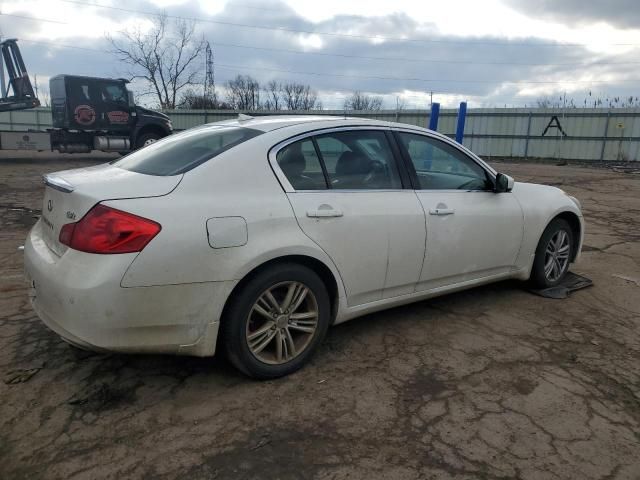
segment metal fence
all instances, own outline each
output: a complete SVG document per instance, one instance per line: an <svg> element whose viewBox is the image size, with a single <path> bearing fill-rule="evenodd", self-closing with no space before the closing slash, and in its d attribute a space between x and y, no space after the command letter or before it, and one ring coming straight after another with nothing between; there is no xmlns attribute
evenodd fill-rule
<svg viewBox="0 0 640 480"><path fill-rule="evenodd" d="M464 138L464 144L478 154L485 157L528 158L547 158L581 160L640 160L640 109L525 109L498 108L494 109L468 109ZM0 113L0 130L38 130L52 127L49 109L40 108L24 111ZM167 110L175 129L180 130L206 123L235 118L238 112L222 110L211 111L189 110ZM388 111L347 112L350 117L370 118L422 126L428 126L430 112L426 110L411 110ZM457 111L443 108L440 112L439 131L451 137L455 134ZM273 115L299 113L307 114L345 116L345 111L324 111L308 112L245 112L251 115Z"/></svg>

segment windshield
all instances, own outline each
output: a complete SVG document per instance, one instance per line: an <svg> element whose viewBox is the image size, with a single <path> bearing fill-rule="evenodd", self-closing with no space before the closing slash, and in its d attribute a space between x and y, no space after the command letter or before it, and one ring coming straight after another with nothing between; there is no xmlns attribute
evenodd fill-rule
<svg viewBox="0 0 640 480"><path fill-rule="evenodd" d="M178 134L171 135L155 143L140 149L113 163L116 167L143 174L161 176L179 175L188 171L235 146L259 135L264 132L257 130L233 126L213 126L209 125L188 130Z"/></svg>

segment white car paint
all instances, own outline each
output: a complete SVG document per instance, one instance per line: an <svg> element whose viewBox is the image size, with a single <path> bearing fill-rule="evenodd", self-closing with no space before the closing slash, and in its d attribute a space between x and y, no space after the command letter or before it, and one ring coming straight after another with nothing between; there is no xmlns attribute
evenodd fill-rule
<svg viewBox="0 0 640 480"><path fill-rule="evenodd" d="M427 233L427 245L434 254L426 257L418 285L416 290L427 290L494 275L509 273L514 265L521 244L523 233L523 215L521 207L515 195L496 194L492 192L440 191L433 190L416 192L426 212ZM444 215L438 214L442 210L446 210Z"/></svg>
<svg viewBox="0 0 640 480"><path fill-rule="evenodd" d="M257 267L284 257L308 258L326 267L336 283L335 324L367 313L506 278L528 279L536 247L544 228L558 213L571 213L579 219L582 245L583 223L579 205L557 188L516 182L511 193L400 189L344 191L334 190L295 192L275 160L276 151L296 138L327 129L359 128L408 131L440 139L462 150L492 175L497 173L474 154L441 135L422 128L371 120L328 117L269 117L221 122L265 132L236 146L183 174L168 176L143 175L110 164L51 174L44 197L43 216L32 229L25 244L25 270L32 289L34 309L48 326L66 340L82 347L115 351L177 353L201 356L213 355L224 305L235 287ZM140 252L108 255L80 252L58 242L61 225L79 220L97 203L156 221L163 229ZM180 137L174 135L145 148L157 148ZM430 214L439 210L454 210L450 215Z"/></svg>

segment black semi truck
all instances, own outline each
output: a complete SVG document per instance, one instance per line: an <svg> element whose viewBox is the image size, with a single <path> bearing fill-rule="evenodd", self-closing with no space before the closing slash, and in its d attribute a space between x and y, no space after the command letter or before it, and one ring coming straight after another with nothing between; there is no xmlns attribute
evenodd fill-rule
<svg viewBox="0 0 640 480"><path fill-rule="evenodd" d="M56 150L62 153L87 153L95 150L99 151L125 153L144 146L172 133L172 123L167 115L135 105L132 92L127 89L128 80L66 75L58 75L50 79L50 90L52 121L52 128L46 130L0 131L0 150ZM1 83L0 112L22 110L38 107L41 102L36 98L15 38L0 43L0 48L2 52L0 70ZM5 86L5 68L8 75L8 81Z"/></svg>

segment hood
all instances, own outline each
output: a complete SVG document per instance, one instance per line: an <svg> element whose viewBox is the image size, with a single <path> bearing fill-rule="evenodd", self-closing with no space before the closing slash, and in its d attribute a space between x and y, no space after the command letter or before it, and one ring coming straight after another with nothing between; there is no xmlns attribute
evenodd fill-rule
<svg viewBox="0 0 640 480"><path fill-rule="evenodd" d="M141 115L142 115L154 117L163 119L167 121L170 121L170 117L164 113L148 109L140 106L136 106L136 110L140 116Z"/></svg>

